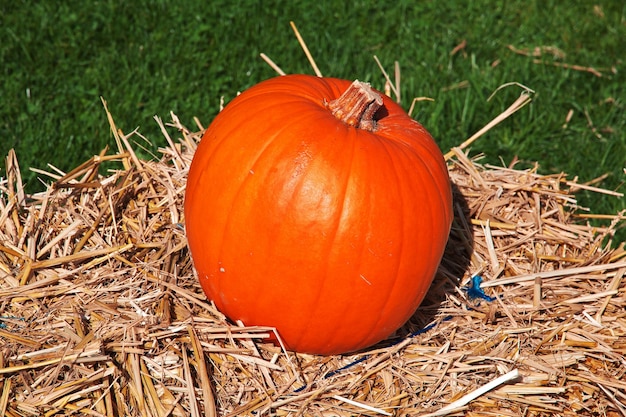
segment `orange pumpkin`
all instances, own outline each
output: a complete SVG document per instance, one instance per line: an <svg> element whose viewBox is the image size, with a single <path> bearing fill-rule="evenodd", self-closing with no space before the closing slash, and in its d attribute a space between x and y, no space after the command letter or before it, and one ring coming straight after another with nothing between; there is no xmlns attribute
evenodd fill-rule
<svg viewBox="0 0 626 417"><path fill-rule="evenodd" d="M228 104L207 129L197 149L189 171L185 203L186 231L191 254L203 291L231 320L240 320L246 325L274 326L289 350L317 354L339 354L365 348L391 335L415 312L432 282L446 245L453 215L451 189L446 165L439 149L427 131L387 97L363 83L304 75L289 75L266 80L242 93Z"/></svg>

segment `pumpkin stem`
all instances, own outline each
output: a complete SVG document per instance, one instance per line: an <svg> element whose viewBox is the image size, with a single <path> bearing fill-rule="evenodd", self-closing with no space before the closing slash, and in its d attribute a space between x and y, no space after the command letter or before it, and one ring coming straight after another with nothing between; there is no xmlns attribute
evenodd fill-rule
<svg viewBox="0 0 626 417"><path fill-rule="evenodd" d="M374 116L378 109L382 106L383 102L382 96L377 92L368 84L356 80L350 86L340 97L327 103L326 106L336 118L351 126L369 131L375 130L376 126L376 122Z"/></svg>

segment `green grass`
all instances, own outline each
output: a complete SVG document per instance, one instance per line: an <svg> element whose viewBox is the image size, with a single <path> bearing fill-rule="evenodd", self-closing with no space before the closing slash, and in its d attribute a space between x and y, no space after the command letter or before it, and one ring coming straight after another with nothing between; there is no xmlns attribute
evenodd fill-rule
<svg viewBox="0 0 626 417"><path fill-rule="evenodd" d="M519 82L537 91L531 104L482 138L471 148L474 153L484 152L489 163L507 163L517 156L524 163L540 162L542 173L564 171L586 182L606 173L611 174L600 186L624 191L626 156L626 81L624 62L626 47L626 6L619 1L459 1L437 2L395 1L256 1L78 1L11 1L0 5L0 155L15 147L30 192L42 188L28 167L46 168L47 162L67 171L113 142L99 96L105 97L118 126L127 132L137 128L155 143L152 151L165 143L153 118L156 114L167 120L171 109L190 127L196 115L206 126L218 111L220 96L228 101L239 91L276 74L258 56L264 51L289 73L312 72L290 28L289 20L295 21L324 75L369 81L380 89L384 81L372 57L376 54L389 71L397 59L402 69L403 104L407 109L413 96L430 96L435 102L420 102L413 115L429 129L444 151L466 139L509 105L520 94L520 88L508 87L487 102L489 95L504 82ZM612 213L626 208L626 200L583 193L579 200L594 211ZM567 54L562 60L545 53L538 65L532 58L513 53L506 45L530 49L552 45ZM602 78L586 72L552 66L555 61L601 69ZM464 39L468 45L452 57L450 51ZM563 127L568 111L574 110L568 126ZM464 81L465 88L449 88Z"/></svg>

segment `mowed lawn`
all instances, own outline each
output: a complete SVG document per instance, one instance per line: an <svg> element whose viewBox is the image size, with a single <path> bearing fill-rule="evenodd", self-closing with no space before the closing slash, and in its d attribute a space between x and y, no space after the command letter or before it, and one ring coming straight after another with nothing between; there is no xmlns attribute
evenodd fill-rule
<svg viewBox="0 0 626 417"><path fill-rule="evenodd" d="M376 56L390 74L397 60L401 71L401 104L408 110L415 96L433 99L417 102L412 115L430 130L444 152L466 139L509 106L524 89L516 84L503 88L487 100L502 84L518 83L534 91L532 102L472 145L472 154L485 153L484 162L507 165L516 157L520 168L539 162L541 173L565 172L585 183L608 174L597 186L624 192L626 157L626 67L626 3L615 1L459 1L437 2L395 1L238 1L68 1L16 1L0 4L0 156L15 148L30 192L44 189L28 167L46 168L49 163L66 172L108 145L114 146L100 97L105 98L119 128L127 132L137 128L152 142L138 144L138 151L144 159L153 157L164 140L153 118L156 114L167 121L171 110L189 127L196 116L206 127L218 111L221 98L227 103L237 92L277 74L258 56L263 51L288 73L313 72L288 23L295 21L323 75L371 82L375 88L383 88L384 78L372 56ZM626 208L626 199L581 192L580 202L596 213L613 213Z"/></svg>

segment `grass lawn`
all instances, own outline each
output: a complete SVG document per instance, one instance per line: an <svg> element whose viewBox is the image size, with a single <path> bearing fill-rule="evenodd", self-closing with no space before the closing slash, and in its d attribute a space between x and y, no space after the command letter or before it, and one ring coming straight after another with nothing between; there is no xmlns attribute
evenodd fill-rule
<svg viewBox="0 0 626 417"><path fill-rule="evenodd" d="M429 129L444 151L456 146L501 112L520 95L521 88L513 86L500 90L490 102L486 99L503 83L518 82L536 91L532 103L472 145L472 153L484 153L488 162L501 164L519 158L523 167L538 161L543 173L564 171L587 182L606 173L610 174L599 186L624 192L626 157L626 67L626 3L615 1L459 1L437 2L396 1L383 3L376 1L197 1L81 1L77 0L29 2L17 0L0 4L0 155L15 147L30 192L44 188L27 167L45 168L48 163L67 171L113 142L99 97L105 97L118 126L127 132L137 128L155 143L142 154L146 158L164 143L153 115L168 119L172 110L190 127L195 115L207 126L219 108L220 96L227 102L238 92L276 73L258 57L263 51L288 73L313 73L288 24L294 20L324 75L368 81L382 89L384 80L372 57L376 55L390 72L396 60L401 66L403 106L408 109L413 97L431 97L434 101L420 101L412 114ZM579 200L595 212L612 213L626 208L626 200L582 193Z"/></svg>

